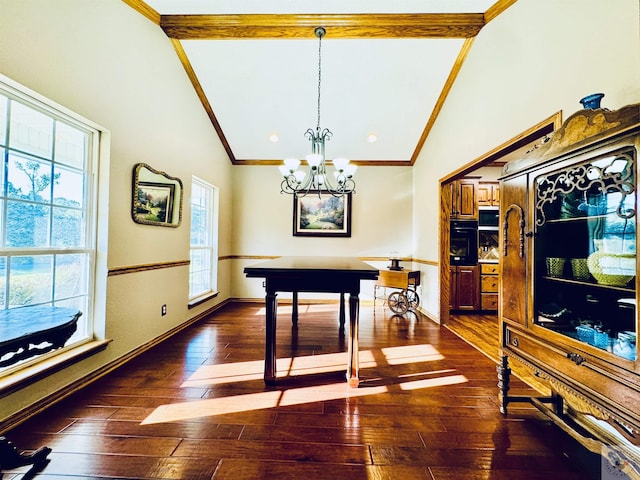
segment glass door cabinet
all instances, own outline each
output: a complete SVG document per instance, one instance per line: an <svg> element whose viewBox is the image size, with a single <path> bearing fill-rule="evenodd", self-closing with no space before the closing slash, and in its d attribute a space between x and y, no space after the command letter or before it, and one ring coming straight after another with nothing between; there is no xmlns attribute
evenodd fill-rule
<svg viewBox="0 0 640 480"><path fill-rule="evenodd" d="M534 177L534 263L533 267L535 323L621 358L633 361L637 359L636 282L636 226L637 222L636 167L636 152L634 148L622 148Z"/></svg>

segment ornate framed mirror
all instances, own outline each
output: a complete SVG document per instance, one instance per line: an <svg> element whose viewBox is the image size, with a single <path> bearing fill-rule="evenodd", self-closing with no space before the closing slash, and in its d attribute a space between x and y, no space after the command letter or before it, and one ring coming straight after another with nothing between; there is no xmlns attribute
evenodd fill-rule
<svg viewBox="0 0 640 480"><path fill-rule="evenodd" d="M183 186L179 178L169 176L164 172L156 170L145 163L139 163L134 166L133 173L132 206L132 217L134 222L141 224L171 227L177 227L181 224L182 218Z"/></svg>

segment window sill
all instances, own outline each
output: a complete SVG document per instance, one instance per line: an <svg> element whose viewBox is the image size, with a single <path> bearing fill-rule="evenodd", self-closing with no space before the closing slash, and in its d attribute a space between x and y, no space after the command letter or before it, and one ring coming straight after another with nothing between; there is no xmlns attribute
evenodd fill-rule
<svg viewBox="0 0 640 480"><path fill-rule="evenodd" d="M194 308L195 307L207 301L217 297L219 293L220 292L210 292L206 294L199 297L195 298L188 303L188 309Z"/></svg>
<svg viewBox="0 0 640 480"><path fill-rule="evenodd" d="M13 393L51 374L61 370L70 365L80 361L105 349L112 340L95 340L68 350L36 364L29 366L8 375L0 379L0 398Z"/></svg>

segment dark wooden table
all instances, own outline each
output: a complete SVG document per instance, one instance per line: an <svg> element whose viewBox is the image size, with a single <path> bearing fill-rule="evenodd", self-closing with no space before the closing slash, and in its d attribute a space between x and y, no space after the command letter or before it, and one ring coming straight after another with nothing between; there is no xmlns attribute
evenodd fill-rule
<svg viewBox="0 0 640 480"><path fill-rule="evenodd" d="M264 382L268 385L273 385L276 380L276 330L277 308L277 292L294 292L294 305L299 292L340 293L342 298L345 293L349 294L348 362L346 376L350 386L357 387L359 383L358 370L358 331L360 280L377 280L380 271L366 263L354 258L344 257L282 257L248 267L243 270L247 277L265 278L266 325ZM297 304L292 310L297 312ZM296 314L292 319L296 320Z"/></svg>

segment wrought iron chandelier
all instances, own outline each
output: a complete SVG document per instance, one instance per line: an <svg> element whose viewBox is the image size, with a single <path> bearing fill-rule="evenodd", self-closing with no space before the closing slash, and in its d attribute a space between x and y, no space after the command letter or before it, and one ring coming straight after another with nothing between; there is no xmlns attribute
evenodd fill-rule
<svg viewBox="0 0 640 480"><path fill-rule="evenodd" d="M322 64L322 39L326 32L325 27L316 27L314 33L319 40L318 49L318 77L317 100L317 122L315 130L308 128L305 135L311 143L311 153L305 157L309 168L308 173L299 169L301 161L294 158L285 159L283 164L279 169L284 178L281 184L281 193L296 194L303 196L310 192L327 193L337 197L350 193L355 193L355 183L352 177L357 169L356 165L350 164L347 158L335 158L332 162L335 169L332 181L327 174L327 165L325 155L325 142L331 138L332 132L326 128L320 129L320 119Z"/></svg>

